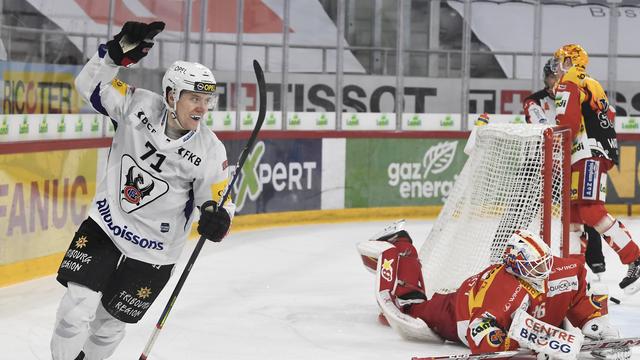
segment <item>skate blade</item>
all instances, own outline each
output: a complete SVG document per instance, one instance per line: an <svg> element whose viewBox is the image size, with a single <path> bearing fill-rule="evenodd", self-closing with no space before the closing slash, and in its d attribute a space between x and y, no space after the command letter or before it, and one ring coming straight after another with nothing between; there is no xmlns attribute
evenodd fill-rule
<svg viewBox="0 0 640 360"><path fill-rule="evenodd" d="M634 294L639 291L640 291L640 284L637 283L640 281L637 281L633 283L624 288L623 290L625 294L630 295Z"/></svg>

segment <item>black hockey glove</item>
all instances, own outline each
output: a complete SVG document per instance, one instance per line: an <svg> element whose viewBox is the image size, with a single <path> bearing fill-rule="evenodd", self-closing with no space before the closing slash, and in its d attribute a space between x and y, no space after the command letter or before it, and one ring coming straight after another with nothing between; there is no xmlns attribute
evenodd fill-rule
<svg viewBox="0 0 640 360"><path fill-rule="evenodd" d="M217 242L221 241L226 234L230 226L230 216L224 208L219 208L216 202L212 200L205 201L200 208L201 212L200 218L197 230L199 234L212 241Z"/></svg>
<svg viewBox="0 0 640 360"><path fill-rule="evenodd" d="M154 44L153 38L162 31L164 30L165 22L154 22L147 24L138 22L128 21L124 25L119 33L111 40L106 43L108 53L115 64L122 66L128 67L135 64L148 54L149 51Z"/></svg>

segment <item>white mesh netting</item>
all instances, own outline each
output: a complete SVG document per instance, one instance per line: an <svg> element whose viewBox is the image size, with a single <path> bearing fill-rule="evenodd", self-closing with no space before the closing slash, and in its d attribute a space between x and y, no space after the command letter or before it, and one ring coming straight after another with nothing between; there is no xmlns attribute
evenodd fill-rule
<svg viewBox="0 0 640 360"><path fill-rule="evenodd" d="M452 292L467 278L493 263L500 262L505 243L516 229L525 228L535 233L541 233L543 196L544 132L550 126L521 124L491 124L477 129L476 146L463 168L432 229L420 250L424 278L428 296L436 292ZM562 241L562 180L565 154L562 142L566 132L553 132L552 196L548 196L552 213L551 224L551 246L557 256L560 252Z"/></svg>

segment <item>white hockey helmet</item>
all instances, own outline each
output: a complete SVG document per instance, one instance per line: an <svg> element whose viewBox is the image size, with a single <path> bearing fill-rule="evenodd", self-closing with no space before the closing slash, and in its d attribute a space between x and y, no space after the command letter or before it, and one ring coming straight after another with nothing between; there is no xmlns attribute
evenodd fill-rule
<svg viewBox="0 0 640 360"><path fill-rule="evenodd" d="M215 110L217 105L218 95L216 92L216 81L210 69L200 63L181 61L175 61L165 73L162 80L163 96L165 104L175 112L176 110L175 105L180 97L182 91L191 91L208 94L212 95L211 101L208 106L209 111ZM167 96L171 90L174 94L174 105L172 108L167 102Z"/></svg>
<svg viewBox="0 0 640 360"><path fill-rule="evenodd" d="M526 280L540 291L544 289L543 283L548 277L552 269L553 259L550 248L544 243L540 237L526 230L516 230L507 242L503 258L507 271L521 278Z"/></svg>

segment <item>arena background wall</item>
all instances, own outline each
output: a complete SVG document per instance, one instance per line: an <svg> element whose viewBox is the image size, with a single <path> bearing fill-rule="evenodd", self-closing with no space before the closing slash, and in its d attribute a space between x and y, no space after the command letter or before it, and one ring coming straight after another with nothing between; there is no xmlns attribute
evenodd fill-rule
<svg viewBox="0 0 640 360"><path fill-rule="evenodd" d="M297 224L403 218L431 218L436 216L467 158L463 151L468 133L453 131L415 131L409 132L371 131L264 131L249 157L232 194L238 208L232 231ZM54 273L77 227L86 217L110 142L108 138L28 141L0 143L0 287ZM640 202L639 162L640 134L620 134L619 138L621 149L621 164L609 172L608 206L613 213L620 215L637 215ZM230 162L236 161L249 133L242 132L220 132L219 136L226 145Z"/></svg>

